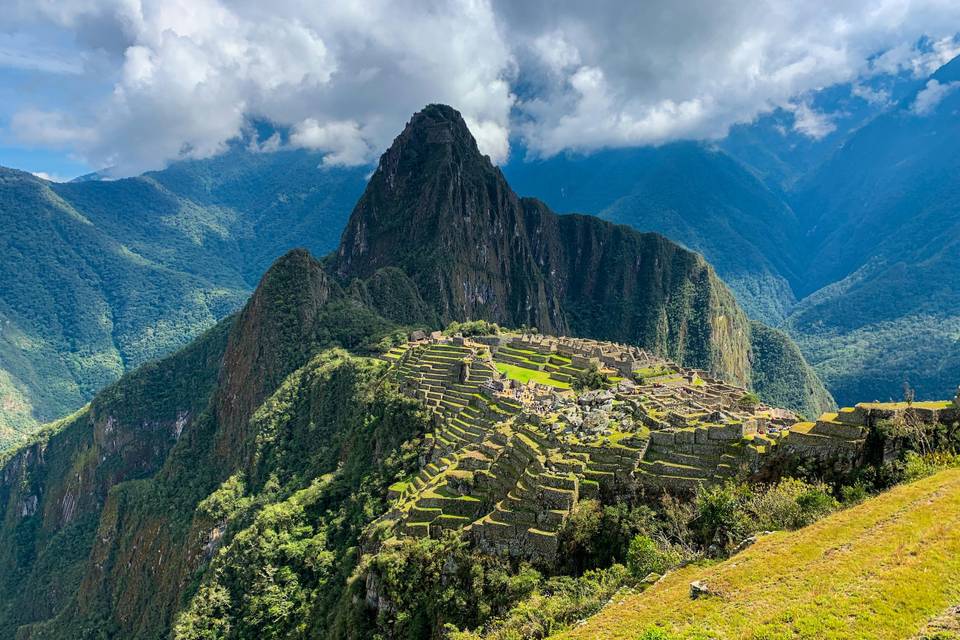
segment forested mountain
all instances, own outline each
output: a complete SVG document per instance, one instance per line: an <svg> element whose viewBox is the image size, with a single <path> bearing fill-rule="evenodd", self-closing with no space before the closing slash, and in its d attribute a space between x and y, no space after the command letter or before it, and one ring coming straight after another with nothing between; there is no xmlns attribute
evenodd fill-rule
<svg viewBox="0 0 960 640"><path fill-rule="evenodd" d="M751 316L780 327L796 339L804 353L841 404L863 398L888 399L901 397L906 382L923 398L947 394L960 381L960 328L955 283L960 277L957 260L960 123L959 60L954 60L929 77L879 76L859 86L843 85L824 90L797 108L816 110L822 130L814 137L797 130L801 115L780 109L750 125L740 125L715 146L687 143L648 149L616 150L509 165L506 169L520 192L541 197L561 211L580 210L645 230L657 231L705 254Z"/></svg>
<svg viewBox="0 0 960 640"><path fill-rule="evenodd" d="M809 294L792 313L786 325L840 397L888 397L906 382L926 396L947 392L960 382L960 203L960 61L956 58L883 114L853 134L823 167L803 182L794 197L794 207L808 232L804 288L797 291Z"/></svg>
<svg viewBox="0 0 960 640"><path fill-rule="evenodd" d="M505 171L520 193L536 195L560 211L591 212L609 220L644 230L655 231L709 256L712 264L750 316L772 324L779 324L795 301L789 282L798 272L794 248L799 240L799 225L790 207L746 168L714 145L695 143L676 143L662 147L603 151L587 156L560 156L547 160L510 164Z"/></svg>
<svg viewBox="0 0 960 640"><path fill-rule="evenodd" d="M6 284L0 292L0 445L19 440L39 422L71 413L125 371L175 349L238 308L267 266L290 247L300 245L322 254L334 247L353 202L363 189L366 169L319 168L321 156L303 151L255 153L240 147L210 160L181 162L166 170L119 181L87 180L64 184L47 182L24 172L0 169L0 224L7 232L0 237L0 275Z"/></svg>
<svg viewBox="0 0 960 640"><path fill-rule="evenodd" d="M604 338L643 339L650 350L757 386L761 397L777 394L796 408L813 409L830 399L785 335L749 323L704 259L661 238L583 216L557 216L539 202L518 198L477 147L457 111L436 104L419 113L384 156L351 217L338 250L321 263L302 250L290 251L270 268L241 312L222 321L175 355L145 365L107 388L79 413L47 428L33 443L3 457L0 484L0 634L24 639L114 637L160 638L245 637L254 632L300 637L366 637L395 623L370 613L371 584L351 576L377 562L385 573L395 554L419 552L416 543L368 558L369 526L390 507L388 487L427 468L433 446L444 443L422 403L400 392L394 379L385 377L384 353L407 340L403 323L433 328L447 318L542 322L588 336L593 319ZM496 597L505 582L532 578L528 569L513 577L510 564L467 554L466 547L445 538L441 549L470 559L457 579L479 580L485 599ZM441 222L452 228L415 246L414 236ZM757 399L725 386L733 402L756 408ZM414 636L436 621L397 621ZM706 384L694 374L662 373L697 388ZM490 615L479 608L459 612L465 621ZM428 571L428 562L400 561L412 571ZM503 290L492 289L492 277L503 275ZM504 238L515 246L505 254L497 244ZM491 570L488 580L475 576L481 565ZM521 597L522 591L507 596L501 608Z"/></svg>

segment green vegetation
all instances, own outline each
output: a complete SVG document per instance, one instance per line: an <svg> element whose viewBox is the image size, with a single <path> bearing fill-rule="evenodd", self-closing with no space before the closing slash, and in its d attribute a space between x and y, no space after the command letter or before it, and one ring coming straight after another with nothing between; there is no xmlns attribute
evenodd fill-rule
<svg viewBox="0 0 960 640"><path fill-rule="evenodd" d="M767 535L731 560L712 566L690 566L677 570L645 592L612 605L584 625L560 637L569 638L636 638L652 632L670 640L713 638L845 638L864 637L897 639L915 636L929 621L943 613L960 598L960 590L954 577L960 569L960 470L949 470L893 490L795 532ZM690 598L690 582L700 580L715 597Z"/></svg>
<svg viewBox="0 0 960 640"><path fill-rule="evenodd" d="M500 332L500 327L495 323L484 320L474 320L476 321L459 322L453 321L443 330L443 334L449 336L459 334L465 337L471 337L485 335L498 335Z"/></svg>
<svg viewBox="0 0 960 640"><path fill-rule="evenodd" d="M574 376L571 385L575 390L583 390L600 389L609 386L610 382L607 376L601 373L596 365L592 363L590 367L579 372Z"/></svg>
<svg viewBox="0 0 960 640"><path fill-rule="evenodd" d="M213 159L178 163L168 169L137 178L109 182L49 183L26 173L0 168L0 227L11 231L0 236L0 279L5 283L0 293L0 413L0 449L23 440L42 423L71 413L124 373L189 343L191 339L240 307L268 265L288 249L304 243L319 256L333 248L353 202L363 189L365 169L317 169L319 155L307 152L249 153L238 148Z"/></svg>
<svg viewBox="0 0 960 640"><path fill-rule="evenodd" d="M571 387L570 383L564 382L551 378L548 372L539 370L531 369L501 362L496 362L495 366L502 374L523 384L533 381L540 384L551 386L563 389Z"/></svg>
<svg viewBox="0 0 960 640"><path fill-rule="evenodd" d="M753 387L760 399L772 405L790 408L802 415L812 418L836 408L832 397L816 374L803 358L799 349L784 332L768 327L757 322L751 322L751 343L753 370Z"/></svg>
<svg viewBox="0 0 960 640"><path fill-rule="evenodd" d="M317 637L327 626L329 618L350 604L342 594L358 559L356 549L361 531L385 508L384 498L390 483L416 469L416 437L426 429L426 418L415 403L382 385L378 363L353 358L340 351L328 351L316 356L307 366L291 375L257 414L257 460L248 485L234 475L198 506L212 521L225 523L225 540L184 612L178 618L173 637L180 639L261 637L266 638ZM310 414L323 418L322 423L304 424Z"/></svg>
<svg viewBox="0 0 960 640"><path fill-rule="evenodd" d="M671 548L665 548L647 535L639 534L631 541L627 555L627 567L636 579L642 579L650 574L662 574L679 563L682 558L681 552Z"/></svg>

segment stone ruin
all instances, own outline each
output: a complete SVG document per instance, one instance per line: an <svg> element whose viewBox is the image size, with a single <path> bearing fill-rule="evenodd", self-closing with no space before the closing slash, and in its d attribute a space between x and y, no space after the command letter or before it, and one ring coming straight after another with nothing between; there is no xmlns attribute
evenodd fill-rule
<svg viewBox="0 0 960 640"><path fill-rule="evenodd" d="M704 484L760 473L768 462L784 455L819 460L860 456L870 427L904 410L927 422L960 419L960 399L941 403L865 404L822 415L816 422L801 421L792 412L752 402L745 389L722 382L701 371L684 368L632 346L576 338L511 334L447 338L436 332L430 335L417 333L410 342L383 355L402 391L421 400L434 417L434 431L425 437L420 473L389 488L395 506L381 519L401 535L436 537L446 530L459 530L484 551L543 563L552 563L558 546L557 535L579 500L643 491L689 492ZM610 379L610 388L575 392L570 385L577 375L595 366Z"/></svg>

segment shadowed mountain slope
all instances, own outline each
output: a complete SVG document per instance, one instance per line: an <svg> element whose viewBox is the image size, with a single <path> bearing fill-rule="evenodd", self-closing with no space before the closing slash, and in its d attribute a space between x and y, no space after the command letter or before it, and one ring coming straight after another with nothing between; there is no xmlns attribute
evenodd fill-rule
<svg viewBox="0 0 960 640"><path fill-rule="evenodd" d="M534 326L545 332L577 335L638 344L683 364L711 371L733 381L749 384L752 378L750 322L704 258L654 233L642 233L588 216L555 214L540 201L516 196L499 170L482 155L459 113L444 105L432 105L417 113L383 157L350 219L330 268L344 282L369 278L384 268L396 268L408 275L420 297L442 322L480 318L511 326ZM800 357L766 364L802 372L811 393L801 411L814 412L831 402Z"/></svg>

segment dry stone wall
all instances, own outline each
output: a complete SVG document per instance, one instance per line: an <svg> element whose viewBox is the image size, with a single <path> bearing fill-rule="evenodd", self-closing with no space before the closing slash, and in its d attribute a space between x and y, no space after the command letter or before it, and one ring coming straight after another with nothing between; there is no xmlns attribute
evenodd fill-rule
<svg viewBox="0 0 960 640"><path fill-rule="evenodd" d="M854 460L862 453L870 428L899 415L927 422L960 420L960 399L940 403L892 404L863 404L822 415L816 422L801 422L792 412L759 403L751 393L695 370L681 367L631 346L583 339L537 335L505 334L473 337L449 336L414 334L409 343L383 354L402 390L421 400L434 416L435 428L425 439L419 474L390 488L394 506L383 519L398 535L437 537L447 530L461 531L483 551L545 563L552 563L558 547L558 534L580 499L603 497L609 500L635 492L689 492L704 484L761 475L767 462L788 456L817 460ZM570 385L583 372L594 367L607 377L605 388L576 391Z"/></svg>

